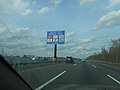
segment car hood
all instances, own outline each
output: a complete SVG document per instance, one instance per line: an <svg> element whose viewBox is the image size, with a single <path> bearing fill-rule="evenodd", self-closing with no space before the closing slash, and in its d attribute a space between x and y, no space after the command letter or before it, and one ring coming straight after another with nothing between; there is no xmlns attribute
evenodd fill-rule
<svg viewBox="0 0 120 90"><path fill-rule="evenodd" d="M109 85L111 86L107 85L86 85L72 84L66 84L68 85L64 84L59 84L61 85L57 85L50 88L49 86L49 89L44 89L47 90L120 90L120 86L113 86Z"/></svg>

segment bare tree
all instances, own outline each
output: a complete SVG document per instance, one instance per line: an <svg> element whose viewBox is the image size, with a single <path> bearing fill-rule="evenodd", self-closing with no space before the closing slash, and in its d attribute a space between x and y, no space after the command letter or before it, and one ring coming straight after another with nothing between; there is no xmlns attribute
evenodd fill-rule
<svg viewBox="0 0 120 90"><path fill-rule="evenodd" d="M115 39L111 40L112 44L112 46L114 49L113 53L115 54L115 59L118 64L120 61L120 38L117 39Z"/></svg>
<svg viewBox="0 0 120 90"><path fill-rule="evenodd" d="M111 42L111 48L110 46L108 50L106 49L104 48L106 47L102 47L101 49L101 52L97 54L94 54L88 57L88 59L101 60L103 60L113 62L120 63L120 38L116 39L112 39Z"/></svg>
<svg viewBox="0 0 120 90"><path fill-rule="evenodd" d="M1 48L0 51L0 55L2 55L4 57L9 55L9 53L4 50L6 49Z"/></svg>

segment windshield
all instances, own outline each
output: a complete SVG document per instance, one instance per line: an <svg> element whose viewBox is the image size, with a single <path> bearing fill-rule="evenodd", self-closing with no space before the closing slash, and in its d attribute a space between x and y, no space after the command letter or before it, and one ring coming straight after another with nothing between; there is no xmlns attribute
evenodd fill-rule
<svg viewBox="0 0 120 90"><path fill-rule="evenodd" d="M42 89L49 90L53 88L64 90L63 88L70 88L74 90L76 86L88 87L95 86L103 87L105 90L108 86L112 87L116 87L116 88L120 86L120 25L120 0L0 0L0 53L6 60L19 74L33 89L40 90Z"/></svg>

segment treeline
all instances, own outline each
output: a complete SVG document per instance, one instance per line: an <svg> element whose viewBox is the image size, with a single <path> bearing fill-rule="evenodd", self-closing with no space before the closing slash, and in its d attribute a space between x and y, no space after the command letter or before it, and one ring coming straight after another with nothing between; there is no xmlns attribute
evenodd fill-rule
<svg viewBox="0 0 120 90"><path fill-rule="evenodd" d="M87 59L94 60L101 60L111 62L120 63L120 38L116 39L111 40L111 47L110 47L107 49L104 47L101 48L101 52L97 53L94 54L88 57Z"/></svg>

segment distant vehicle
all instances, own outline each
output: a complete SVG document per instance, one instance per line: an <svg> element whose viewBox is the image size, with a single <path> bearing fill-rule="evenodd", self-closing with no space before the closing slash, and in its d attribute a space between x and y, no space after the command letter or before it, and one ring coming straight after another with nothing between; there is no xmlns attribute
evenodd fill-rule
<svg viewBox="0 0 120 90"><path fill-rule="evenodd" d="M34 58L31 59L34 60L35 60L35 56Z"/></svg>
<svg viewBox="0 0 120 90"><path fill-rule="evenodd" d="M84 57L82 60L81 58L82 62L86 62L85 61Z"/></svg>
<svg viewBox="0 0 120 90"><path fill-rule="evenodd" d="M85 60L82 60L82 62L85 62Z"/></svg>
<svg viewBox="0 0 120 90"><path fill-rule="evenodd" d="M66 57L66 63L75 63L73 59L73 57Z"/></svg>

